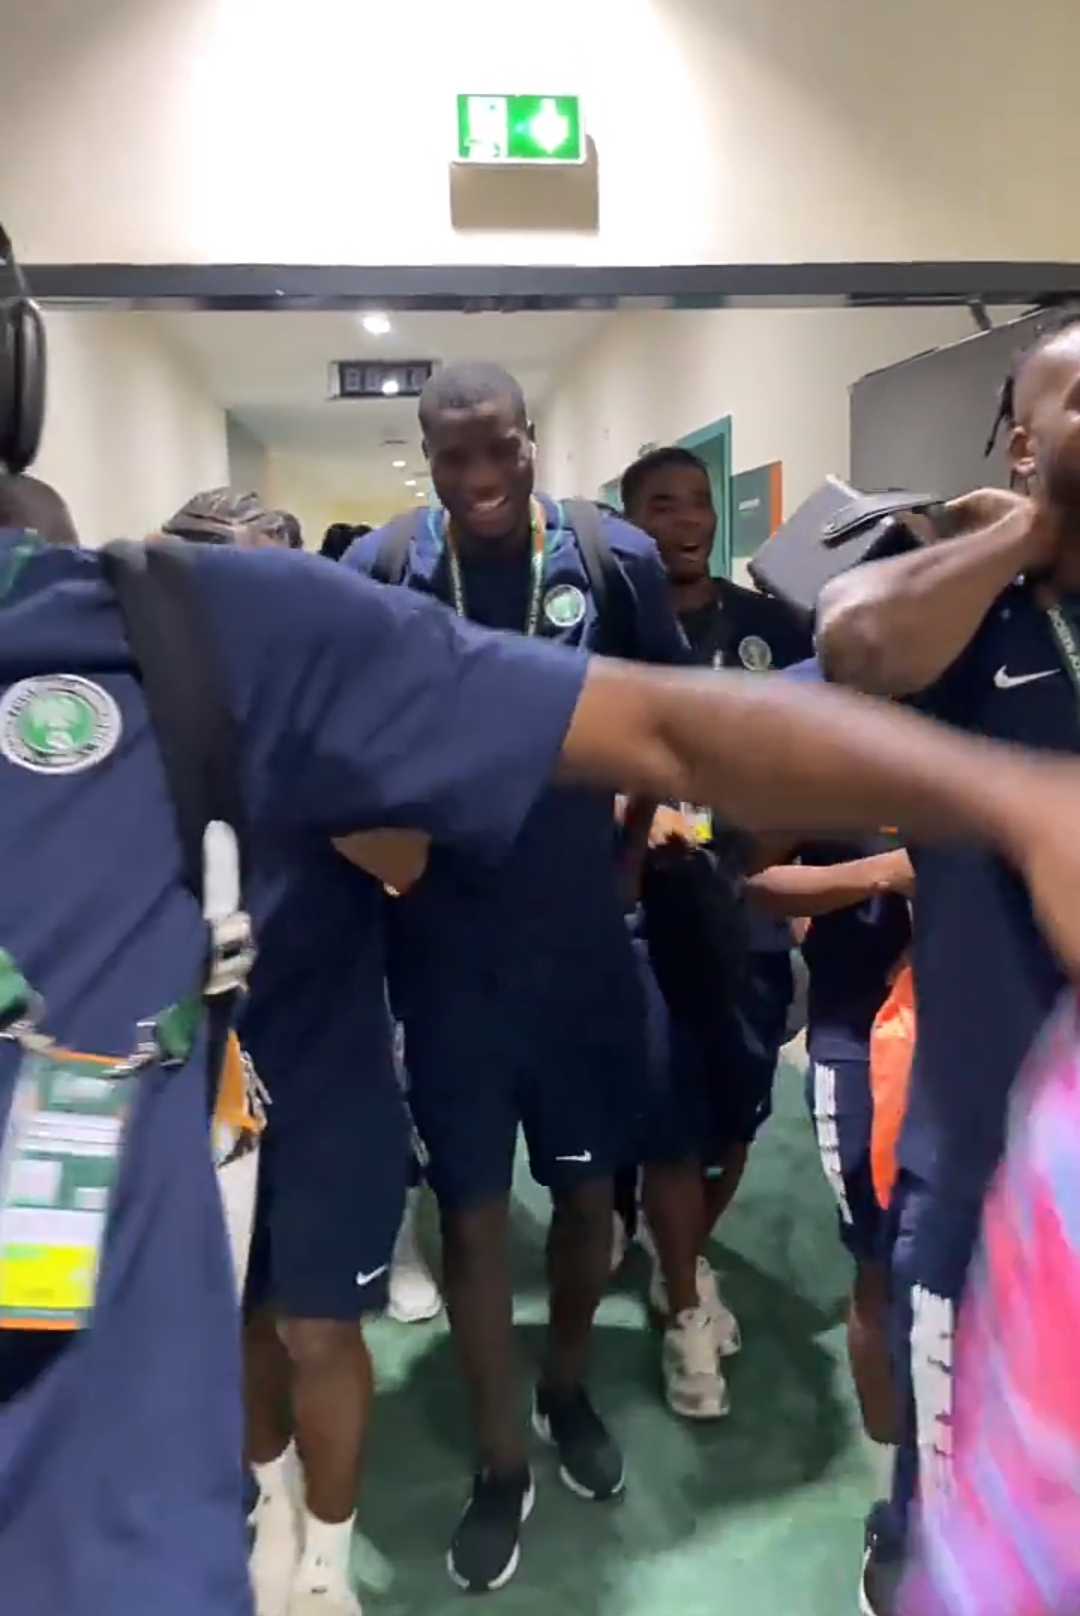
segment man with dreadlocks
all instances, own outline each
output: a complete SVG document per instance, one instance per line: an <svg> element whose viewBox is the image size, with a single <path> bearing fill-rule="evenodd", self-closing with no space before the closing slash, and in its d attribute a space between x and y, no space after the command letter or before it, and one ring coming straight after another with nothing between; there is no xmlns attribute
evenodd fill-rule
<svg viewBox="0 0 1080 1616"><path fill-rule="evenodd" d="M890 1611L917 1477L923 1508L950 1482L952 1450L952 1350L955 1309L964 1291L985 1192L1001 1157L1010 1092L1025 1054L1062 988L1062 976L1038 935L1020 885L1002 861L971 846L923 848L914 855L918 887L914 947L919 1036L891 1218L894 1226L893 1287L901 1402L909 1412L895 1467L892 1497L870 1517L862 1591L864 1611ZM819 602L818 653L828 677L873 694L912 699L922 710L968 731L1056 751L1080 752L1080 321L1074 318L1045 329L1015 362L1002 390L995 431L1008 428L1013 492L985 490L955 502L957 537L910 554L867 565L832 582Z"/></svg>

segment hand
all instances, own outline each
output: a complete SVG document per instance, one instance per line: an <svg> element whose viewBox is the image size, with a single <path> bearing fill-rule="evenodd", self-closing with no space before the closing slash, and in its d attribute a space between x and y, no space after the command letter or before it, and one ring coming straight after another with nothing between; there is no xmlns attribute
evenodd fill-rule
<svg viewBox="0 0 1080 1616"><path fill-rule="evenodd" d="M966 536L995 524L1014 512L1019 516L1032 502L1022 494L1009 490L987 488L973 491L948 502L936 514L926 511L908 511L900 514L899 519L926 544L935 544L949 538Z"/></svg>
<svg viewBox="0 0 1080 1616"><path fill-rule="evenodd" d="M914 873L908 854L902 849L876 855L869 861L872 867L873 892L884 894L898 894L911 899L914 894Z"/></svg>
<svg viewBox="0 0 1080 1616"><path fill-rule="evenodd" d="M1020 516L1033 510L1033 503L1029 497L1017 491L997 488L984 488L974 490L946 503L944 508L947 530L950 536L960 536L992 526L1014 513Z"/></svg>
<svg viewBox="0 0 1080 1616"><path fill-rule="evenodd" d="M427 863L429 840L423 833L410 830L382 829L369 832L357 833L333 839L333 845L347 860L374 877L394 896L407 892L423 875Z"/></svg>
<svg viewBox="0 0 1080 1616"><path fill-rule="evenodd" d="M1015 490L985 488L972 491L944 504L944 519L939 515L936 522L926 513L906 512L901 519L925 543L932 544L955 538L971 537L997 526L1011 517L1019 529L1026 529L1029 554L1027 564L1033 572L1041 570L1054 561L1057 547L1057 534L1047 512L1036 500Z"/></svg>
<svg viewBox="0 0 1080 1616"><path fill-rule="evenodd" d="M697 839L693 824L681 810L661 805L655 811L649 831L649 846L654 849L672 842L680 842L693 846Z"/></svg>

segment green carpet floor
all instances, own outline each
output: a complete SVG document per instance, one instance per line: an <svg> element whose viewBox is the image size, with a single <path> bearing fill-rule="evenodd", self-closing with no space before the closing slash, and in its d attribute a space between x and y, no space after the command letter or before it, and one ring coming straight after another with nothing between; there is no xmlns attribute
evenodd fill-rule
<svg viewBox="0 0 1080 1616"><path fill-rule="evenodd" d="M733 1412L717 1425L696 1427L671 1417L659 1397L657 1343L642 1308L639 1267L615 1281L600 1314L592 1388L598 1405L624 1445L628 1468L627 1496L610 1507L582 1502L562 1489L549 1455L537 1453L538 1502L525 1534L519 1577L484 1605L495 1616L651 1616L847 1616L854 1611L863 1514L882 1482L886 1462L861 1436L845 1362L842 1318L849 1266L836 1238L834 1208L817 1161L796 1069L786 1065L778 1078L776 1114L755 1149L748 1173L713 1255L743 1332L743 1352L728 1365ZM465 1497L469 1449L455 1367L444 1323L415 1328L381 1324L371 1333L380 1389L356 1563L368 1616L460 1616L463 1596L451 1586L443 1566L447 1541ZM516 1305L523 1367L537 1354L544 1312L542 1251L546 1220L545 1197L521 1172L515 1210Z"/></svg>

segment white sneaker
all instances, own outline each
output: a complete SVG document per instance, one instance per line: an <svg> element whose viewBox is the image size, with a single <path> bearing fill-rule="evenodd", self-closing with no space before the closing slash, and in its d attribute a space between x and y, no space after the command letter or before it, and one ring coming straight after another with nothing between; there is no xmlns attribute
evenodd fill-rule
<svg viewBox="0 0 1080 1616"><path fill-rule="evenodd" d="M286 1616L291 1590L301 1555L301 1500L302 1484L298 1466L289 1462L286 1488L261 1493L248 1520L255 1535L249 1557L249 1573L257 1616Z"/></svg>
<svg viewBox="0 0 1080 1616"><path fill-rule="evenodd" d="M673 1412L685 1418L700 1420L716 1420L728 1413L730 1405L728 1390L720 1367L719 1354L711 1321L703 1306L682 1311L669 1325L663 1334L662 1367L666 1400Z"/></svg>
<svg viewBox="0 0 1080 1616"><path fill-rule="evenodd" d="M697 1271L697 1288L699 1300L710 1317L717 1343L719 1353L722 1358L736 1355L741 1349L741 1331L737 1319L721 1295L718 1276L704 1256L698 1258Z"/></svg>
<svg viewBox="0 0 1080 1616"><path fill-rule="evenodd" d="M401 1323L416 1323L431 1320L441 1312L443 1304L437 1285L419 1249L416 1237L415 1222L417 1198L415 1192L410 1194L396 1244L390 1273L388 1312L390 1318Z"/></svg>
<svg viewBox="0 0 1080 1616"><path fill-rule="evenodd" d="M699 1257L697 1263L697 1290L699 1305L709 1318L720 1357L734 1356L741 1349L741 1333L738 1321L720 1294L717 1276L705 1257ZM658 1316L667 1318L669 1311L666 1287L658 1259L654 1253L649 1293L649 1305Z"/></svg>
<svg viewBox="0 0 1080 1616"><path fill-rule="evenodd" d="M287 1610L287 1616L362 1616L361 1605L351 1587L343 1576L324 1562L314 1559L309 1562L306 1558L297 1572Z"/></svg>

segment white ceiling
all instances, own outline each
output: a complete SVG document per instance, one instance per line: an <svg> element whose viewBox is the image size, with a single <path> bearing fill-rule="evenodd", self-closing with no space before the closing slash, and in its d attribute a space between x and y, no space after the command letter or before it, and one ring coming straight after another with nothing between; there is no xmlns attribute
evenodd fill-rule
<svg viewBox="0 0 1080 1616"><path fill-rule="evenodd" d="M404 478L423 474L414 399L329 401L328 370L334 359L489 360L503 365L519 379L531 410L540 410L557 379L612 315L600 313L393 314L389 333L373 337L363 327L363 312L188 312L153 316L164 338L212 396L275 454L304 458L312 482L340 496L391 504L401 500ZM407 461L404 469L391 465L398 458Z"/></svg>

